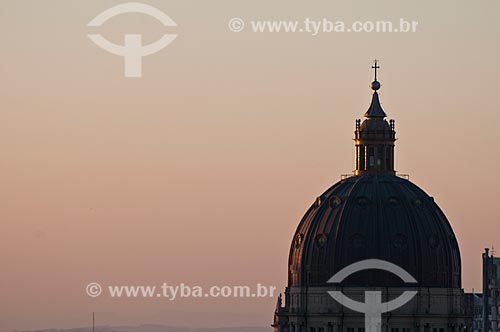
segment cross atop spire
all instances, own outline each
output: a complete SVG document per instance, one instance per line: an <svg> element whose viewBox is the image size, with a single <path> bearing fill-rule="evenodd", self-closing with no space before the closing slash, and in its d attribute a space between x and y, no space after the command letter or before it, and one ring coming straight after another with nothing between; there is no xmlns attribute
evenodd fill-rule
<svg viewBox="0 0 500 332"><path fill-rule="evenodd" d="M375 79L373 80L377 81L377 69L381 68L380 67L379 65L378 67L378 61L376 58L374 61L374 65L371 67L374 69Z"/></svg>
<svg viewBox="0 0 500 332"><path fill-rule="evenodd" d="M379 90L381 86L380 82L377 79L377 70L381 67L379 66L378 65L378 60L374 59L374 65L371 67L374 69L375 75L375 79L370 85L371 89L374 91L373 94L372 101L369 110L365 113L365 117L370 118L382 118L382 119L386 117L386 115L381 106L380 103L378 95L377 90Z"/></svg>

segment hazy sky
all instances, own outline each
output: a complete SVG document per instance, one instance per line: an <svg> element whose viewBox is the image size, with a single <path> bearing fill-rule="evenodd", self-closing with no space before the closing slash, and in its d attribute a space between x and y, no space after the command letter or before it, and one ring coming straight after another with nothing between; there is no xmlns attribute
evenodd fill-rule
<svg viewBox="0 0 500 332"><path fill-rule="evenodd" d="M276 298L233 301L208 299L172 301L88 298L84 288L92 280L104 284L157 284L161 282L212 285L261 283L285 288L289 245L298 221L316 197L353 168L353 134L355 119L361 117L370 104L371 60L380 59L381 100L386 113L397 121L397 168L430 194L446 213L458 238L462 255L464 289L480 288L482 248L499 244L498 188L500 184L499 130L500 2L496 0L464 1L297 1L283 0L143 1L162 10L177 22L178 28L166 28L149 16L127 14L108 21L102 28L90 28L85 25L99 13L121 1L73 0L0 0L0 226L0 330L88 326L92 311L98 312L99 324L165 323L175 325L270 325ZM227 23L230 18L279 20L327 19L334 20L418 20L417 33L326 33L322 34L229 32ZM180 34L176 41L159 53L144 58L142 79L123 78L123 59L98 48L85 35L96 31L120 45L125 33L142 33L146 42L153 42L167 31Z"/></svg>

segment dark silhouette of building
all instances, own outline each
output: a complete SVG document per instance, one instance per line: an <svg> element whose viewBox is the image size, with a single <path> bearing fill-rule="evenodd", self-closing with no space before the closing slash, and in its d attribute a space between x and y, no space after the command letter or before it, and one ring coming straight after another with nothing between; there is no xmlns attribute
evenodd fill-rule
<svg viewBox="0 0 500 332"><path fill-rule="evenodd" d="M481 316L475 315L475 321L482 323L480 324L475 324L480 332L498 332L499 328L500 296L500 259L489 252L489 248L485 248L485 252L482 254L483 278L482 280L483 292L481 296L482 302L482 311Z"/></svg>
<svg viewBox="0 0 500 332"><path fill-rule="evenodd" d="M394 120L386 121L386 115L380 103L378 91L381 86L377 78L377 63L375 63L375 79L371 85L373 92L371 103L363 121L356 119L354 132L356 152L354 175L344 178L317 197L300 222L293 238L289 255L288 286L285 291L284 300L280 298L276 307L274 324L275 332L364 332L364 315L345 308L328 295L327 290L339 289L355 298L362 299L365 289L381 288L385 300L397 297L407 286L395 276L383 271L369 270L356 273L339 285L328 284L328 280L344 267L361 260L373 258L392 262L409 272L417 281L418 294L408 303L400 308L383 315L381 330L388 332L459 332L470 328L471 322L464 304L464 293L461 287L461 261L459 247L453 231L446 217L433 198L408 179L397 175L394 164L396 133Z"/></svg>

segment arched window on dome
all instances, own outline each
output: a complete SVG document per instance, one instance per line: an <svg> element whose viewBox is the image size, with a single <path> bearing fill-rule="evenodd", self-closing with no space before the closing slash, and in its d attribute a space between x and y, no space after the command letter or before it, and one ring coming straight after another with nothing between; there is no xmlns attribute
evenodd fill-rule
<svg viewBox="0 0 500 332"><path fill-rule="evenodd" d="M374 147L368 147L368 165L367 169L372 169L375 165L375 158Z"/></svg>
<svg viewBox="0 0 500 332"><path fill-rule="evenodd" d="M378 169L380 169L382 168L383 152L383 145L379 145L378 147L377 145L377 163L376 165Z"/></svg>

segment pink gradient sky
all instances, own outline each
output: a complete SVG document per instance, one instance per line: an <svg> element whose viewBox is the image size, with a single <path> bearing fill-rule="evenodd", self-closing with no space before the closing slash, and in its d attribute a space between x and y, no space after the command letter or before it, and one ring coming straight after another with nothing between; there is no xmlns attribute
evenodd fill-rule
<svg viewBox="0 0 500 332"><path fill-rule="evenodd" d="M406 1L381 0L376 2L318 1L248 1L220 0L146 1L169 14L178 24L178 39L168 48L144 59L143 79L123 79L123 60L98 48L87 39L87 22L103 10L120 1L4 0L0 4L0 78L0 265L0 330L89 326L89 313L96 310L101 324L157 323L202 326L271 324L275 300L131 300L89 299L83 290L86 284L94 280L105 284L156 284L164 281L208 285L263 283L285 288L289 244L298 221L317 195L353 169L353 132L355 119L362 116L370 103L371 59L380 58L381 102L397 127L397 168L430 194L446 213L458 238L462 255L464 289L480 288L482 248L500 244L498 198L500 155L498 151L500 48L498 42L500 1ZM226 27L229 18L289 20L309 18L356 20L419 20L417 34L324 34L314 37L306 34L232 33ZM155 41L165 30L155 19L126 14L107 23L99 32L120 44L123 33L142 33L147 41Z"/></svg>

